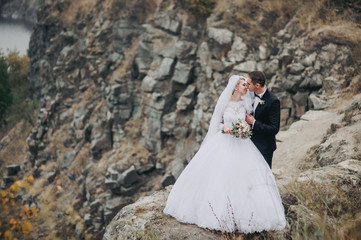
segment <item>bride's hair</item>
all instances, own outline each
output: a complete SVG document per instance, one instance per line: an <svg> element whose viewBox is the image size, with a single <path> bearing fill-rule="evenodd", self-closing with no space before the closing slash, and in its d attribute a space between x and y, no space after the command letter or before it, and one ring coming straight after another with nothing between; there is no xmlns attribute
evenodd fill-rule
<svg viewBox="0 0 361 240"><path fill-rule="evenodd" d="M239 79L236 84L233 90L232 95L234 94L235 90L235 89L239 84L241 80L245 80L243 81L247 82L247 79L245 77L241 76L239 76Z"/></svg>
<svg viewBox="0 0 361 240"><path fill-rule="evenodd" d="M207 133L204 139L202 144L205 142L219 130L219 126L222 120L222 117L225 109L228 104L233 93L234 89L241 79L243 79L247 81L245 77L236 75L232 75L234 76L231 76L226 87L223 91L218 99L217 103L214 110ZM250 113L252 112L252 104L253 98L252 100L252 95L247 90L247 94L242 95L242 99L244 100L245 107L247 112Z"/></svg>

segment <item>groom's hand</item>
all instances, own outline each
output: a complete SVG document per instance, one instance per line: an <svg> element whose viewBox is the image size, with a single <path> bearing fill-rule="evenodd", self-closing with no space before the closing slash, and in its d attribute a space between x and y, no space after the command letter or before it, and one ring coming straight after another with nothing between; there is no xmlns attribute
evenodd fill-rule
<svg viewBox="0 0 361 240"><path fill-rule="evenodd" d="M253 125L253 124L255 120L254 116L246 113L246 122L251 125Z"/></svg>

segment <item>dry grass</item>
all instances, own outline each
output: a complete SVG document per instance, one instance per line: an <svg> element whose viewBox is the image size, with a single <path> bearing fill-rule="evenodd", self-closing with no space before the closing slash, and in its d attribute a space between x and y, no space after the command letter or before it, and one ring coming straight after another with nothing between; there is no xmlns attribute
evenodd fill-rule
<svg viewBox="0 0 361 240"><path fill-rule="evenodd" d="M300 34L303 32L310 32L325 25L339 25L343 26L348 25L359 27L357 20L357 9L349 8L345 1L337 1L321 0L317 1L309 0L304 0L300 1L294 0L289 1L279 0L266 0L262 1L250 0L235 0L233 1L218 1L213 16L211 16L212 24L217 25L224 25L232 30L237 32L247 43L250 47L257 47L262 43L266 42L280 30L284 28L287 23L292 22L298 25Z"/></svg>
<svg viewBox="0 0 361 240"><path fill-rule="evenodd" d="M287 219L290 224L290 230L288 234L291 239L315 239L319 238L326 239L356 239L356 236L360 236L361 231L353 232L360 223L353 220L360 216L361 202L360 196L361 190L358 186L353 184L351 179L335 179L331 185L326 183L320 184L312 181L300 183L296 182L289 184L283 191L282 195L287 214Z"/></svg>
<svg viewBox="0 0 361 240"><path fill-rule="evenodd" d="M90 170L92 176L98 178L103 177L106 172L108 167L116 162L117 168L120 172L125 170L134 165L142 165L148 163L150 159L150 154L148 150L138 140L141 133L141 124L142 119L130 119L125 125L126 136L120 141L119 145L120 147L114 150L111 150L103 154L102 158L95 163Z"/></svg>
<svg viewBox="0 0 361 240"><path fill-rule="evenodd" d="M59 174L53 183L49 184L46 179L42 178L35 180L33 185L29 189L28 193L37 198L37 202L40 203L39 206L38 218L34 223L34 233L40 232L46 236L45 239L64 239L65 236L74 236L74 227L83 221L78 212L73 208L74 199L80 194L81 188L66 176ZM54 166L56 169L56 163L49 163L44 171L53 170ZM59 214L65 215L59 218ZM74 193L69 196L68 192Z"/></svg>
<svg viewBox="0 0 361 240"><path fill-rule="evenodd" d="M74 21L78 15L82 16L83 15L88 14L95 8L95 4L96 6L98 0L87 0L85 1L71 1L69 6L67 9L67 11L64 11L61 16L61 17L66 24L68 24Z"/></svg>
<svg viewBox="0 0 361 240"><path fill-rule="evenodd" d="M123 59L119 65L119 66L113 73L111 77L112 82L115 83L114 79L121 79L126 76L133 62L136 51L137 43L138 45L138 41L137 39L133 39L131 42L131 45L125 50L124 54L125 58Z"/></svg>
<svg viewBox="0 0 361 240"><path fill-rule="evenodd" d="M154 11L158 6L160 2L159 0L135 0L131 1L123 0L112 0L114 1L110 1L111 5L110 9L110 13L113 18L129 18L136 19L140 22L144 22L150 15L153 15Z"/></svg>
<svg viewBox="0 0 361 240"><path fill-rule="evenodd" d="M79 176L81 176L82 172L90 161L91 158L89 148L90 150L90 143L88 143L84 145L77 154L72 163L69 167L69 169L68 171L74 174L78 177Z"/></svg>
<svg viewBox="0 0 361 240"><path fill-rule="evenodd" d="M6 146L0 151L0 169L7 165L11 164L15 164L22 165L26 157L27 153L27 145L26 140L30 132L31 132L32 126L23 120L18 123L9 132L3 131L1 135L3 137L8 136L8 139L4 142L6 142Z"/></svg>

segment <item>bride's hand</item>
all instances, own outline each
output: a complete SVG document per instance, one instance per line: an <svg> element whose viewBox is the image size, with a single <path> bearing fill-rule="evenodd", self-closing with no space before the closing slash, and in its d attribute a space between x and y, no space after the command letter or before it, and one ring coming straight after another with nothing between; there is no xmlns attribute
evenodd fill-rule
<svg viewBox="0 0 361 240"><path fill-rule="evenodd" d="M224 132L230 134L232 129L233 129L233 128L226 126L223 127Z"/></svg>

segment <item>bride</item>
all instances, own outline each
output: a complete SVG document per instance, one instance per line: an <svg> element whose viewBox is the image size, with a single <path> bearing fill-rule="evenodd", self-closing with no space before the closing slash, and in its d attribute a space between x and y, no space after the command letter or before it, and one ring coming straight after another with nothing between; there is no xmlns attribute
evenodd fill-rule
<svg viewBox="0 0 361 240"><path fill-rule="evenodd" d="M232 126L238 119L245 119L246 112L251 113L252 109L252 95L247 91L246 78L234 75L230 79L225 89L219 98L213 114L207 134L199 150L176 181L169 195L164 213L174 217L181 222L195 224L200 227L230 232L237 230L241 232L248 233L283 229L286 224L283 205L271 170L262 155L250 139L235 138L230 133Z"/></svg>

